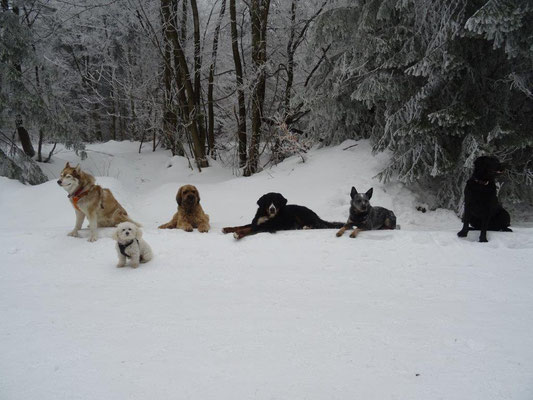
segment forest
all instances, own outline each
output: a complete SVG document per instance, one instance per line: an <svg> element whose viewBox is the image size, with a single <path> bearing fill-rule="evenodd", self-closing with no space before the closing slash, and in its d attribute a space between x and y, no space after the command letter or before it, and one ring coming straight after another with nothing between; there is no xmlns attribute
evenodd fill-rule
<svg viewBox="0 0 533 400"><path fill-rule="evenodd" d="M138 141L154 150L162 148L189 160L189 167L201 171L219 159L238 176L250 176L296 154L305 162L308 149L339 144L347 139L369 139L375 153L387 151L391 154L389 165L378 174L381 181L401 181L418 191L432 208L443 207L460 211L462 191L476 156L495 155L508 166L500 187L500 198L508 204L531 206L533 198L533 4L527 0L204 0L0 0L0 174L34 184L47 180L38 164L52 162L57 143L77 151L83 160L85 144L109 141Z"/></svg>

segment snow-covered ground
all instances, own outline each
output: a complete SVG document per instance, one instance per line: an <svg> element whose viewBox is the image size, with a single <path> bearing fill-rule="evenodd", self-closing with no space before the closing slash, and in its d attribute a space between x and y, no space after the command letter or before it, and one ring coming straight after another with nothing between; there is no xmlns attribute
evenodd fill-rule
<svg viewBox="0 0 533 400"><path fill-rule="evenodd" d="M369 143L363 141L345 151L354 141L332 148L312 151L304 164L296 157L250 178L238 178L217 162L200 174L187 168L187 161L162 151L137 153L138 143L112 142L90 146L82 167L97 176L98 183L111 189L133 218L144 225L145 238L154 249L155 260L136 269L115 267L117 260L110 228L101 230L98 242L87 243L88 230L81 231L83 238L66 237L74 224L74 213L63 190L54 181L66 161L79 162L75 154L63 149L45 169L52 181L33 187L0 177L0 399L292 399L447 399L533 399L533 228L513 223L514 233L489 233L489 243L479 244L475 232L465 240L456 237L461 222L451 211L417 212L415 196L400 184L384 185L373 178L387 160L387 154L372 156ZM239 241L221 233L222 226L248 223L256 211L255 201L267 191L281 192L291 203L309 206L325 220L344 221L348 214L350 186L362 191L374 187L373 204L394 209L402 230L363 232L355 239L335 237L335 230L282 232L252 236ZM158 224L168 221L176 209L175 196L178 187L188 182L198 186L205 211L210 215L212 228L208 234L156 229Z"/></svg>

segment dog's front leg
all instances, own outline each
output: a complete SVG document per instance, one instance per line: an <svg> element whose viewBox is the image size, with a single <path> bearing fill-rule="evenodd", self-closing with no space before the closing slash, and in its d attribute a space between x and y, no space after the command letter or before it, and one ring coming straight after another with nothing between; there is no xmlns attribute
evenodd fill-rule
<svg viewBox="0 0 533 400"><path fill-rule="evenodd" d="M253 232L252 229L251 225L247 225L249 226L238 227L240 228L236 230L233 235L235 239L242 239L243 237L251 235L256 233L258 232Z"/></svg>
<svg viewBox="0 0 533 400"><path fill-rule="evenodd" d="M468 233L469 229L470 216L465 206L465 211L463 217L463 226L461 230L457 233L458 237L466 237Z"/></svg>
<svg viewBox="0 0 533 400"><path fill-rule="evenodd" d="M199 232L205 233L209 231L210 227L211 226L207 223L201 223L203 224L199 224L198 229Z"/></svg>
<svg viewBox="0 0 533 400"><path fill-rule="evenodd" d="M358 234L360 232L364 230L356 227L352 232L350 235L350 238L355 238Z"/></svg>
<svg viewBox="0 0 533 400"><path fill-rule="evenodd" d="M119 252L118 257L119 258L119 262L117 263L117 267L120 268L125 266L126 262L126 258L123 254Z"/></svg>
<svg viewBox="0 0 533 400"><path fill-rule="evenodd" d="M79 210L75 209L76 217L75 227L73 229L67 236L78 237L78 232L81 228L83 224L83 222L85 218L85 214Z"/></svg>
<svg viewBox="0 0 533 400"><path fill-rule="evenodd" d="M345 232L345 231L353 226L352 222L349 219L346 224L342 227L340 229L336 234L337 237L341 237Z"/></svg>
<svg viewBox="0 0 533 400"><path fill-rule="evenodd" d="M487 237L487 231L490 217L486 217L482 222L481 230L479 240L480 243L488 242Z"/></svg>
<svg viewBox="0 0 533 400"><path fill-rule="evenodd" d="M88 215L90 233L88 241L90 242L94 242L98 239L97 230L98 225L96 211Z"/></svg>
<svg viewBox="0 0 533 400"><path fill-rule="evenodd" d="M130 255L131 259L131 261L130 263L132 268L136 268L139 266L140 260L140 252L138 248L136 251L132 251L132 254Z"/></svg>

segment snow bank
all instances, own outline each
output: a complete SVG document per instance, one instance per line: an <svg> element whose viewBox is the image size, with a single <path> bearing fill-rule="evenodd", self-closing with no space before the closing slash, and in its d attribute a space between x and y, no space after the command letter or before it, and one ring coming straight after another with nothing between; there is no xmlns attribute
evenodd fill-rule
<svg viewBox="0 0 533 400"><path fill-rule="evenodd" d="M102 229L97 243L87 243L88 231L83 229L81 239L66 236L74 224L74 213L63 190L53 181L32 187L0 177L1 241L0 298L0 398L13 399L167 399L283 398L298 399L528 399L532 397L533 323L533 270L529 267L533 254L533 228L516 228L513 234L489 232L489 244L478 244L474 233L465 240L455 237L461 223L451 211L417 212L415 197L400 184L383 185L373 178L385 163L387 154L372 156L369 143L360 140L354 148L342 150L356 142L311 152L306 163L295 157L250 178L236 178L218 164L200 174L187 168L186 161L162 151L137 153L139 144L114 142L89 146L88 157L81 165L98 176L98 183L111 189L132 217L144 225L145 237L154 250L155 260L137 269L118 269L111 229ZM362 191L374 187L373 203L394 209L403 230L364 232L356 239L336 238L332 230L282 232L258 235L238 241L220 232L220 227L250 222L258 196L272 190L283 193L289 202L309 206L325 219L344 221L348 214L350 186ZM176 210L175 195L180 184L193 183L199 188L204 209L211 217L212 230L208 234L156 230L157 225L168 220ZM46 172L55 179L66 161L77 162L75 154L63 150Z"/></svg>

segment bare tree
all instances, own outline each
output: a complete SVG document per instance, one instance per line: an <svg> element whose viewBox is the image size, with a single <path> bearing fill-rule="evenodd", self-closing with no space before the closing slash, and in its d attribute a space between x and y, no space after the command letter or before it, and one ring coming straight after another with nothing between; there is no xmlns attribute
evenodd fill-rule
<svg viewBox="0 0 533 400"><path fill-rule="evenodd" d="M215 153L214 149L215 145L214 132L214 118L215 120L214 111L213 95L214 83L214 76L216 68L216 63L220 28L225 11L226 5L226 0L222 0L221 6L213 40L212 59L209 72L208 83L208 146L209 152L212 157L215 157Z"/></svg>
<svg viewBox="0 0 533 400"><path fill-rule="evenodd" d="M251 138L248 155L248 161L244 173L246 177L257 172L259 157L259 146L261 138L261 124L263 116L263 110L265 94L266 76L265 66L267 57L266 52L267 43L266 38L268 17L270 6L270 0L252 0L250 9L251 23L252 49L252 60L255 79L251 102L252 112L252 127Z"/></svg>
<svg viewBox="0 0 533 400"><path fill-rule="evenodd" d="M239 47L239 38L237 30L236 15L236 9L235 0L230 0L230 17L232 48L233 57L235 68L237 88L238 104L238 114L237 118L238 122L238 130L237 135L238 141L239 167L245 167L247 160L247 153L246 149L247 145L246 118L246 110L245 97L243 87L243 71Z"/></svg>

